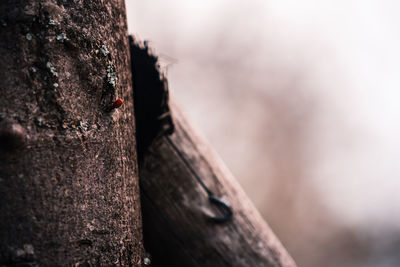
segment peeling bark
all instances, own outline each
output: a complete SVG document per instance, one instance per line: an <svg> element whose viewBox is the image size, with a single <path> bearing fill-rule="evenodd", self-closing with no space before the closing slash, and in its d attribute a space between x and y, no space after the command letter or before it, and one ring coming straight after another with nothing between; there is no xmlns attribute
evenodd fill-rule
<svg viewBox="0 0 400 267"><path fill-rule="evenodd" d="M123 0L107 1L58 1L8 0L0 3L0 215L0 265L89 266L140 266L143 256L137 170L134 131L133 99L125 8ZM107 113L109 105L117 98L124 98L124 106Z"/></svg>

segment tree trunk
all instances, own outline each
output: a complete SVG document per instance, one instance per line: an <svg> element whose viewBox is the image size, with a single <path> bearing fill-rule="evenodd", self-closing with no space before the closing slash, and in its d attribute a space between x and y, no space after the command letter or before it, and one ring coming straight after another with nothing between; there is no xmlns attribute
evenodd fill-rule
<svg viewBox="0 0 400 267"><path fill-rule="evenodd" d="M163 75L158 72L157 58L149 53L148 47L135 44L132 39L131 44L135 94L135 109L138 128L137 134L139 153L139 170L144 226L144 245L152 257L153 266L294 266L296 265L232 176L210 147L196 132L186 119L178 105L174 103L171 108L172 116L169 112L167 82Z"/></svg>
<svg viewBox="0 0 400 267"><path fill-rule="evenodd" d="M25 266L140 266L143 256L136 156L135 148L132 85L124 0L104 1L62 1L8 0L0 3L0 171L0 265ZM111 110L110 104L117 98L125 99L124 105L118 109Z"/></svg>

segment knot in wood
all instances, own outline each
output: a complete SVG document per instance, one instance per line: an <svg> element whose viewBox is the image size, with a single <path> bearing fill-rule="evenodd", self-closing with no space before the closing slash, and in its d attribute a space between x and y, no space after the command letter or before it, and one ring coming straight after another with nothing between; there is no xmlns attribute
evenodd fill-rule
<svg viewBox="0 0 400 267"><path fill-rule="evenodd" d="M26 132L23 127L19 124L8 121L1 121L0 124L0 152L4 154L8 153L12 153L25 147L26 143L27 136Z"/></svg>

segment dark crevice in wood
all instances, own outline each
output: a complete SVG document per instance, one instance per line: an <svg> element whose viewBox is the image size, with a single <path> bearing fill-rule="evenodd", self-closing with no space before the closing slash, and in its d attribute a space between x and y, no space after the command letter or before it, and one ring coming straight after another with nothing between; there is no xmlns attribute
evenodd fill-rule
<svg viewBox="0 0 400 267"><path fill-rule="evenodd" d="M144 153L155 139L165 134L170 134L174 131L174 126L170 112L168 94L168 84L167 79L160 69L158 63L158 59L156 55L152 54L146 42L142 44L130 36L129 39L130 44L132 76L134 91L134 104L136 127L137 146L139 161L140 165Z"/></svg>

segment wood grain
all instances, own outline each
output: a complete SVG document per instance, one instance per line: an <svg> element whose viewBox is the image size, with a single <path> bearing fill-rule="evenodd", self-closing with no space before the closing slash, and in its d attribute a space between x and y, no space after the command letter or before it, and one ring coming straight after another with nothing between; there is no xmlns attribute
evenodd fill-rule
<svg viewBox="0 0 400 267"><path fill-rule="evenodd" d="M145 247L151 255L153 260L153 266L295 266L294 262L233 177L212 149L189 123L178 104L173 102L171 108L175 129L172 135L165 135L153 142L144 156L139 172L142 200L142 207L144 223L144 233ZM221 215L219 210L209 202L206 193L192 174L185 161L189 163L191 167L211 191L229 204L233 212L232 220L222 224L217 224L208 219L214 215Z"/></svg>

